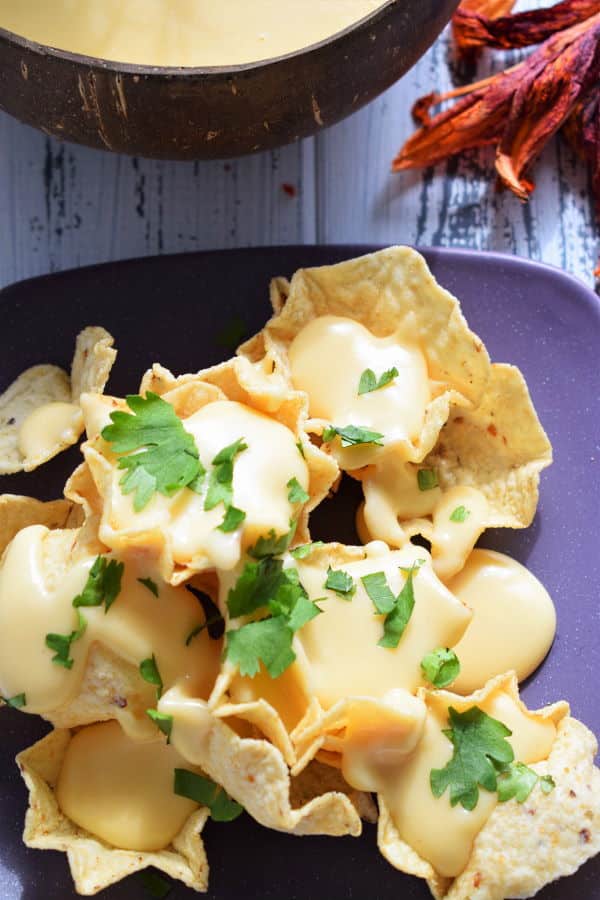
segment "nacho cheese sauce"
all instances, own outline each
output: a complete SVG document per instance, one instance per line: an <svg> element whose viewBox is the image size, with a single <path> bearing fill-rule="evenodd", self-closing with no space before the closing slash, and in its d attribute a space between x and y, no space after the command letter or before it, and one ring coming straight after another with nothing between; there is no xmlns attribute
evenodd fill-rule
<svg viewBox="0 0 600 900"><path fill-rule="evenodd" d="M402 688L412 691L424 683L420 665L422 658L435 647L455 645L466 629L471 617L470 611L446 589L431 570L426 551L411 544L401 551L392 552L382 543L375 542L366 547L366 559L340 566L354 579L356 591L350 602L324 587L328 569L308 562L299 564L300 579L311 599L328 598L320 605L323 612L302 628L298 635L308 664L311 690L325 709L347 696L381 697L392 688ZM361 576L384 571L390 589L396 597L404 586L405 577L399 569L409 568L420 558L426 561L414 574L413 583L415 602L412 614L396 649L380 647L378 643L383 634L384 616L378 614L361 581Z"/></svg>
<svg viewBox="0 0 600 900"><path fill-rule="evenodd" d="M296 335L288 350L292 381L295 388L308 393L311 416L341 427L351 424L384 434L383 443L406 445L417 439L423 426L426 405L431 398L426 359L418 344L398 335L382 338L376 337L362 325L350 319L332 316L322 316L313 320ZM377 377L395 367L399 375L382 388L358 395L361 374L370 368ZM348 460L360 454L361 459L356 461L356 466L365 464L363 446L347 454Z"/></svg>
<svg viewBox="0 0 600 900"><path fill-rule="evenodd" d="M289 502L287 483L295 477L306 491L309 485L308 468L298 449L295 435L286 427L268 416L240 403L229 401L217 401L208 404L183 421L185 429L194 437L206 474L204 485L206 490L214 458L225 447L242 438L248 448L236 455L233 465L233 505L245 512L246 516L240 527L228 534L218 530L226 512L222 502L209 512L204 510L205 496L185 488L169 498L156 493L145 508L138 512L134 510L132 494L124 495L119 482L124 474L108 445L100 438L84 447L84 452L105 502L99 533L102 541L114 550L140 545L159 548L167 541L175 562L184 565L192 562L200 567L216 566L224 571L237 565L243 551L272 529L279 535L288 534L297 506ZM102 398L85 397L83 403L87 422L88 414L97 426L95 404L101 404L108 424L109 408L102 404Z"/></svg>
<svg viewBox="0 0 600 900"><path fill-rule="evenodd" d="M84 424L81 410L78 405L62 402L52 402L43 405L32 411L21 424L18 436L18 443L19 449L24 458L33 460L51 453L58 444L68 444L75 443L83 431Z"/></svg>
<svg viewBox="0 0 600 900"><path fill-rule="evenodd" d="M448 585L451 592L473 610L473 618L464 635L454 649L461 663L461 671L451 688L461 693L470 693L494 676L513 669L520 681L529 676L543 660L551 646L556 630L556 612L548 592L533 574L522 565L504 554L488 550L475 549L469 558L464 568Z"/></svg>
<svg viewBox="0 0 600 900"><path fill-rule="evenodd" d="M383 0L284 0L207 0L104 0L100 3L95 0L0 0L0 26L37 42L73 52L116 61L157 66L220 66L241 64L290 53L326 38L351 25L383 5Z"/></svg>
<svg viewBox="0 0 600 900"><path fill-rule="evenodd" d="M452 745L442 731L448 727L448 709L451 705L461 713L474 706L473 701L445 692L428 695L428 710L422 737L412 755L400 766L387 769L383 766L372 777L380 779L380 790L401 838L423 858L430 862L438 873L446 877L455 877L464 869L470 856L473 841L489 817L497 802L497 795L480 787L478 805L470 812L458 804L454 807L450 806L449 789L439 798L434 797L430 785L430 770L443 768L452 757ZM505 691L497 690L476 705L489 715L505 724L513 733L507 739L512 745L516 760L528 764L547 759L556 735L556 727L553 721L539 714L528 712Z"/></svg>
<svg viewBox="0 0 600 900"><path fill-rule="evenodd" d="M84 674L90 646L97 641L137 668L142 661L154 655L165 686L181 683L201 697L208 697L220 667L221 643L210 639L206 628L186 646L186 637L193 628L205 621L203 610L196 598L185 588L174 588L160 580L151 557L134 553L121 557L125 564L121 584L121 591L107 613L104 606L80 608L88 625L82 637L71 644L72 669L68 669L51 661L54 654L44 643L48 633L69 634L78 628L77 612L71 602L83 590L95 557L86 557L72 561L69 556L77 532L49 532L44 526L32 526L19 532L8 549L0 573L0 693L8 697L24 692L27 698L26 712L45 714L58 708L77 694ZM158 599L137 579L151 577L160 589ZM145 732L155 727L144 718L139 727ZM135 725L123 714L123 724ZM64 564L55 564L58 553ZM54 558L54 569L46 562ZM115 706L115 717L122 714Z"/></svg>
<svg viewBox="0 0 600 900"><path fill-rule="evenodd" d="M117 722L111 721L82 728L71 740L65 754L56 788L56 797L62 813L83 829L120 849L136 851L157 851L166 848L181 830L187 819L199 805L173 792L174 768L191 768L172 745L168 745L163 737L143 742L129 740Z"/></svg>

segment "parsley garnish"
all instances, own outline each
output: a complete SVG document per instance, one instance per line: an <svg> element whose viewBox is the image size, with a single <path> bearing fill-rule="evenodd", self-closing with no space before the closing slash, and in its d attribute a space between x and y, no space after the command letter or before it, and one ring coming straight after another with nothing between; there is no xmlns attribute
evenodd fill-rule
<svg viewBox="0 0 600 900"><path fill-rule="evenodd" d="M7 698L0 695L0 700L6 704L6 705L15 709L19 709L23 708L26 704L26 697L25 693L21 693L10 698Z"/></svg>
<svg viewBox="0 0 600 900"><path fill-rule="evenodd" d="M397 369L394 367L383 372L379 380L372 369L367 369L362 373L359 384L358 393L360 395L372 392L385 386L395 379L399 374Z"/></svg>
<svg viewBox="0 0 600 900"><path fill-rule="evenodd" d="M309 494L304 489L297 478L293 477L287 482L288 494L288 501L292 504L305 503L309 498Z"/></svg>
<svg viewBox="0 0 600 900"><path fill-rule="evenodd" d="M322 436L323 442L327 443L333 440L338 435L341 440L341 446L344 448L364 444L372 444L382 446L382 442L383 434L360 427L352 425L342 427L332 426L328 426L323 429Z"/></svg>
<svg viewBox="0 0 600 900"><path fill-rule="evenodd" d="M163 689L163 682L159 672L154 653L152 657L144 660L140 663L139 670L140 674L143 679L157 688L157 698L161 697Z"/></svg>
<svg viewBox="0 0 600 900"><path fill-rule="evenodd" d="M47 647L55 652L55 656L52 657L52 661L68 669L72 668L74 661L69 655L72 643L80 639L83 635L87 627L87 623L81 612L78 612L78 628L68 635L64 635L52 633L46 635L45 642Z"/></svg>
<svg viewBox="0 0 600 900"><path fill-rule="evenodd" d="M118 467L127 470L119 482L124 494L134 493L134 511L139 512L148 504L156 491L168 497L186 486L197 485L205 474L193 436L187 432L172 406L154 393L148 392L145 397L134 395L127 396L126 401L131 413L116 411L111 413L112 424L102 429L102 438L111 444L113 452L118 455Z"/></svg>
<svg viewBox="0 0 600 900"><path fill-rule="evenodd" d="M201 805L209 808L211 817L214 821L224 822L233 821L243 812L243 807L229 796L222 787L208 778L185 769L175 768L174 773L174 793L192 800Z"/></svg>
<svg viewBox="0 0 600 900"><path fill-rule="evenodd" d="M361 580L378 613L385 615L383 636L378 643L380 647L396 649L412 614L415 601L414 595L413 578L420 566L420 561L416 561L410 569L404 571L406 575L406 582L396 598L389 587L384 572L379 572L364 576Z"/></svg>
<svg viewBox="0 0 600 900"><path fill-rule="evenodd" d="M266 607L271 615L258 621L251 622L227 633L226 657L239 666L240 674L252 677L257 673L261 661L272 678L276 678L292 664L296 657L292 644L294 633L322 611L314 602L310 601L295 569L284 569L282 560L267 557L257 562L248 562L235 586L229 592L227 603L232 618L251 614Z"/></svg>
<svg viewBox="0 0 600 900"><path fill-rule="evenodd" d="M218 526L218 529L225 533L230 533L236 530L246 518L246 513L243 511L233 506L228 506L222 523Z"/></svg>
<svg viewBox="0 0 600 900"><path fill-rule="evenodd" d="M276 556L285 553L294 535L296 527L294 522L290 531L283 535L278 536L274 529L270 529L267 537L261 536L253 547L248 551L249 555L257 559L262 559L271 556Z"/></svg>
<svg viewBox="0 0 600 900"><path fill-rule="evenodd" d="M540 785L541 789L544 794L549 794L555 789L556 785L554 778L550 775L545 775L540 778Z"/></svg>
<svg viewBox="0 0 600 900"><path fill-rule="evenodd" d="M315 551L323 547L325 542L319 541L300 545L290 551L291 556L297 559L304 559L310 555Z"/></svg>
<svg viewBox="0 0 600 900"><path fill-rule="evenodd" d="M154 722L159 729L167 738L167 743L170 743L170 739L173 725L173 716L168 714L162 713L155 709L147 709L146 713L150 719Z"/></svg>
<svg viewBox="0 0 600 900"><path fill-rule="evenodd" d="M299 439L296 444L296 446L302 458L305 459L305 453L303 445L301 439Z"/></svg>
<svg viewBox="0 0 600 900"><path fill-rule="evenodd" d="M342 570L334 570L330 567L328 567L326 580L324 584L324 588L334 591L336 594L346 600L351 600L356 591L356 586L351 576Z"/></svg>
<svg viewBox="0 0 600 900"><path fill-rule="evenodd" d="M137 578L138 582L145 586L157 599L159 596L159 592L157 584L150 578Z"/></svg>
<svg viewBox="0 0 600 900"><path fill-rule="evenodd" d="M497 786L498 800L502 803L514 798L520 803L524 802L529 796L539 779L537 774L523 763L512 763L507 769L499 774L497 781Z"/></svg>
<svg viewBox="0 0 600 900"><path fill-rule="evenodd" d="M417 473L417 478L418 486L420 491L427 491L435 488L439 486L439 483L437 473L435 469L419 469Z"/></svg>
<svg viewBox="0 0 600 900"><path fill-rule="evenodd" d="M121 590L121 581L124 569L124 563L110 560L103 556L98 556L93 564L82 592L73 599L72 604L75 608L82 607L93 607L105 604L105 612L108 612Z"/></svg>
<svg viewBox="0 0 600 900"><path fill-rule="evenodd" d="M468 811L476 807L479 797L479 786L491 791L496 791L498 786L497 773L506 769L514 759L513 749L506 739L512 732L501 722L489 716L475 705L461 714L454 707L449 708L449 728L443 731L455 748L452 757L443 769L432 769L430 776L431 789L435 797L440 797L450 786L450 802L453 807L459 803Z"/></svg>
<svg viewBox="0 0 600 900"><path fill-rule="evenodd" d="M247 449L247 445L241 437L238 440L222 449L212 460L213 469L210 474L208 489L204 506L205 510L210 511L222 502L226 508L233 504L233 464L237 455Z"/></svg>
<svg viewBox="0 0 600 900"><path fill-rule="evenodd" d="M138 873L138 879L146 891L156 900L164 900L170 892L172 888L172 884L166 879L154 871L147 869Z"/></svg>
<svg viewBox="0 0 600 900"><path fill-rule="evenodd" d="M464 506L460 505L454 509L450 516L450 521L458 523L462 523L466 521L470 514L470 510Z"/></svg>
<svg viewBox="0 0 600 900"><path fill-rule="evenodd" d="M454 651L449 649L439 647L428 654L421 660L421 669L423 674L427 681L437 688L444 688L457 678L460 672L460 662Z"/></svg>

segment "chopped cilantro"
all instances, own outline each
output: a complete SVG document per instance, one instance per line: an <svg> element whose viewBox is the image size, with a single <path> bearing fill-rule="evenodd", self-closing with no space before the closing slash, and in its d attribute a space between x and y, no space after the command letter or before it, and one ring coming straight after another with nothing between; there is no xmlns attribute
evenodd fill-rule
<svg viewBox="0 0 600 900"><path fill-rule="evenodd" d="M554 778L550 775L545 775L540 778L540 787L543 793L547 794L551 792L555 789L556 785Z"/></svg>
<svg viewBox="0 0 600 900"><path fill-rule="evenodd" d="M209 808L212 820L223 822L234 821L243 811L243 807L231 798L222 787L206 777L185 769L175 768L174 773L174 793L192 800L201 805Z"/></svg>
<svg viewBox="0 0 600 900"><path fill-rule="evenodd" d="M479 797L479 786L491 791L496 791L498 784L497 773L514 761L514 751L506 738L513 733L501 722L489 716L476 705L461 713L452 707L449 708L449 729L443 731L454 747L452 757L443 769L432 769L430 776L431 790L435 797L441 797L450 786L450 802L453 807L459 803L468 811L476 807Z"/></svg>
<svg viewBox="0 0 600 900"><path fill-rule="evenodd" d="M397 369L394 367L383 372L379 380L372 369L367 369L362 373L359 384L358 393L360 395L372 392L385 386L395 379L399 374Z"/></svg>
<svg viewBox="0 0 600 900"><path fill-rule="evenodd" d="M537 774L531 769L524 764L516 762L512 764L498 775L497 786L498 800L502 803L514 798L517 802L522 803L528 798L539 779Z"/></svg>
<svg viewBox="0 0 600 900"><path fill-rule="evenodd" d="M157 697L160 698L163 690L163 682L159 672L154 653L151 658L146 659L142 661L139 667L139 671L142 678L147 682L157 687Z"/></svg>
<svg viewBox="0 0 600 900"><path fill-rule="evenodd" d="M169 497L184 487L192 484L197 485L204 472L193 436L187 432L172 406L154 393L148 392L145 397L130 395L125 399L131 412L117 411L111 413L112 424L104 428L101 434L104 440L112 445L112 450L118 457L118 467L127 470L119 482L124 494L134 493L134 510L138 512L144 509L156 492Z"/></svg>
<svg viewBox="0 0 600 900"><path fill-rule="evenodd" d="M78 613L78 628L67 635L51 633L46 635L45 642L46 646L56 654L52 658L53 662L68 669L72 668L74 661L70 656L71 647L72 643L80 639L83 635L87 627L87 622L79 610Z"/></svg>
<svg viewBox="0 0 600 900"><path fill-rule="evenodd" d="M145 586L157 599L159 596L159 592L157 584L150 578L137 578L138 582Z"/></svg>
<svg viewBox="0 0 600 900"><path fill-rule="evenodd" d="M342 427L332 426L328 426L323 429L322 436L323 442L327 443L333 440L338 435L341 440L341 444L342 448L364 444L372 444L381 446L384 435L378 432L369 430L358 426L350 425Z"/></svg>
<svg viewBox="0 0 600 900"><path fill-rule="evenodd" d="M248 624L237 630L227 632L227 657L232 663L237 664L241 675L253 677L259 670L259 662L263 663L271 678L278 678L295 660L296 656L292 648L293 632L289 626L287 616L279 615Z"/></svg>
<svg viewBox="0 0 600 900"><path fill-rule="evenodd" d="M170 743L170 739L173 725L173 716L168 714L162 713L155 709L147 709L146 713L159 729L167 738L167 743Z"/></svg>
<svg viewBox="0 0 600 900"><path fill-rule="evenodd" d="M155 900L164 900L168 895L172 888L172 884L157 872L150 869L146 869L138 873L138 878L147 893Z"/></svg>
<svg viewBox="0 0 600 900"><path fill-rule="evenodd" d="M299 439L296 444L298 450L302 458L305 459L305 453L303 445L301 439Z"/></svg>
<svg viewBox="0 0 600 900"><path fill-rule="evenodd" d="M466 521L470 514L470 510L464 506L460 505L454 509L450 516L450 521L457 523L462 523Z"/></svg>
<svg viewBox="0 0 600 900"><path fill-rule="evenodd" d="M417 560L410 569L402 570L406 576L406 581L398 596L394 597L383 572L375 573L362 577L361 580L378 613L385 615L383 636L378 643L381 647L395 649L398 645L412 614L415 602L413 580L414 576L418 571L421 561Z"/></svg>
<svg viewBox="0 0 600 900"><path fill-rule="evenodd" d="M427 491L435 488L439 486L439 483L437 473L435 469L418 469L417 476L418 487L420 491Z"/></svg>
<svg viewBox="0 0 600 900"><path fill-rule="evenodd" d="M342 570L334 570L330 567L328 567L326 580L324 584L324 588L334 591L336 594L346 600L351 600L356 591L356 586L351 576Z"/></svg>
<svg viewBox="0 0 600 900"><path fill-rule="evenodd" d="M221 502L227 507L233 504L233 468L235 457L240 453L247 449L247 445L242 438L222 449L212 460L212 470L210 474L208 489L204 505L204 509L208 511L214 508Z"/></svg>
<svg viewBox="0 0 600 900"><path fill-rule="evenodd" d="M277 535L274 529L270 529L267 537L261 536L253 547L248 551L249 555L257 559L262 559L271 556L276 556L285 553L295 533L296 526L293 522L290 531L283 535Z"/></svg>
<svg viewBox="0 0 600 900"><path fill-rule="evenodd" d="M427 654L421 661L421 669L424 677L436 688L444 688L457 678L460 672L460 663L458 658L453 650L440 647Z"/></svg>
<svg viewBox="0 0 600 900"><path fill-rule="evenodd" d="M113 560L109 560L104 556L98 556L91 567L87 580L82 592L73 599L72 604L75 608L82 607L93 607L105 604L105 612L108 612L121 590L121 581L124 569L124 563Z"/></svg>
<svg viewBox="0 0 600 900"><path fill-rule="evenodd" d="M323 547L324 543L321 541L315 541L315 542L303 544L291 550L290 553L295 559L305 559L315 551Z"/></svg>
<svg viewBox="0 0 600 900"><path fill-rule="evenodd" d="M292 504L305 503L309 498L309 494L304 489L296 477L294 477L287 482L288 494L288 501Z"/></svg>
<svg viewBox="0 0 600 900"><path fill-rule="evenodd" d="M26 704L26 697L25 693L21 693L10 698L7 698L0 695L0 700L6 704L6 705L15 709L19 709L23 708Z"/></svg>
<svg viewBox="0 0 600 900"><path fill-rule="evenodd" d="M228 506L222 523L218 526L218 529L225 533L230 533L236 530L246 518L246 513L243 511L233 506Z"/></svg>

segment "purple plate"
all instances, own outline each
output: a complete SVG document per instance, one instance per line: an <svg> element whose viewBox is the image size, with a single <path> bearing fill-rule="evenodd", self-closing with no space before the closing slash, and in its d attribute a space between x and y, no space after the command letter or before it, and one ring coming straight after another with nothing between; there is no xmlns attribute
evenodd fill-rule
<svg viewBox="0 0 600 900"><path fill-rule="evenodd" d="M600 735L597 683L600 666L600 551L598 547L600 395L600 304L597 297L577 281L558 270L514 258L476 252L435 249L424 253L437 280L460 298L470 326L483 338L494 360L516 363L524 372L540 417L554 445L555 463L542 477L540 507L533 526L525 532L489 531L483 543L524 561L549 589L558 609L558 634L549 657L523 688L523 697L531 708L567 697L574 714ZM116 395L137 390L140 374L156 359L177 372L195 370L229 356L231 323L242 319L247 336L260 328L268 315L267 284L273 274L290 274L298 267L334 263L374 248L355 247L291 247L214 252L122 262L57 274L14 285L0 292L2 319L0 350L2 361L1 391L26 367L45 361L69 367L75 333L86 324L102 324L114 334L120 353L108 387ZM204 833L211 870L209 900L318 900L361 900L375 896L380 900L423 900L430 895L423 883L394 871L378 854L372 826L360 839L297 838L268 831L244 816L232 824L209 823ZM67 900L75 897L64 854L27 850L20 842L27 795L13 760L16 753L49 730L38 718L3 709L0 754L0 897L4 900ZM0 492L25 493L47 500L57 496L80 454L73 448L34 473L0 478ZM597 900L600 889L600 858L538 894L540 900ZM356 500L350 486L339 499L320 510L314 526L315 537L354 540L351 506ZM107 900L135 900L150 897L136 875L103 893ZM194 893L176 884L169 898L192 898Z"/></svg>

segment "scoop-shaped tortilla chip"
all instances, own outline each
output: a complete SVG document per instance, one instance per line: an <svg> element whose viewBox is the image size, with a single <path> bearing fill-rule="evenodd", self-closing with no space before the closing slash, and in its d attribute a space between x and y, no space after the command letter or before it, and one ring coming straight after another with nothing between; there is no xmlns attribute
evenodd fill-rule
<svg viewBox="0 0 600 900"><path fill-rule="evenodd" d="M21 529L37 523L51 529L63 529L74 528L81 524L81 510L70 501L65 499L43 502L30 497L10 494L0 495L0 555L13 538Z"/></svg>
<svg viewBox="0 0 600 900"><path fill-rule="evenodd" d="M403 450L407 458L417 463L431 451L452 405L471 405L479 402L489 376L489 357L479 338L471 332L461 312L458 300L436 283L421 255L408 247L393 247L336 265L297 271L289 285L282 279L276 280L270 292L275 314L261 333L241 346L237 352L256 363L269 359L275 370L292 382L288 351L292 342L302 329L318 317L331 315L353 319L361 324L377 337L387 337L400 331L416 337L426 360L428 374L432 388L432 398L426 408L421 433L410 449ZM320 434L327 422L311 417L307 423L307 431ZM351 458L336 450L342 468L349 468Z"/></svg>
<svg viewBox="0 0 600 900"><path fill-rule="evenodd" d="M106 383L116 356L111 335L100 327L91 326L84 329L77 337L70 378L61 368L51 365L37 365L26 370L0 395L0 474L9 474L21 471L31 471L78 441L83 431L83 420L79 407L79 399L82 392L90 390L101 393Z"/></svg>
<svg viewBox="0 0 600 900"><path fill-rule="evenodd" d="M193 813L167 849L153 852L123 850L113 847L75 825L60 810L54 792L71 737L70 730L61 729L53 731L40 741L17 756L17 762L29 792L29 806L26 816L23 840L30 848L59 850L66 853L77 893L84 895L92 895L135 872L153 866L197 891L205 892L208 885L208 864L200 834L208 816L208 810L203 807Z"/></svg>

